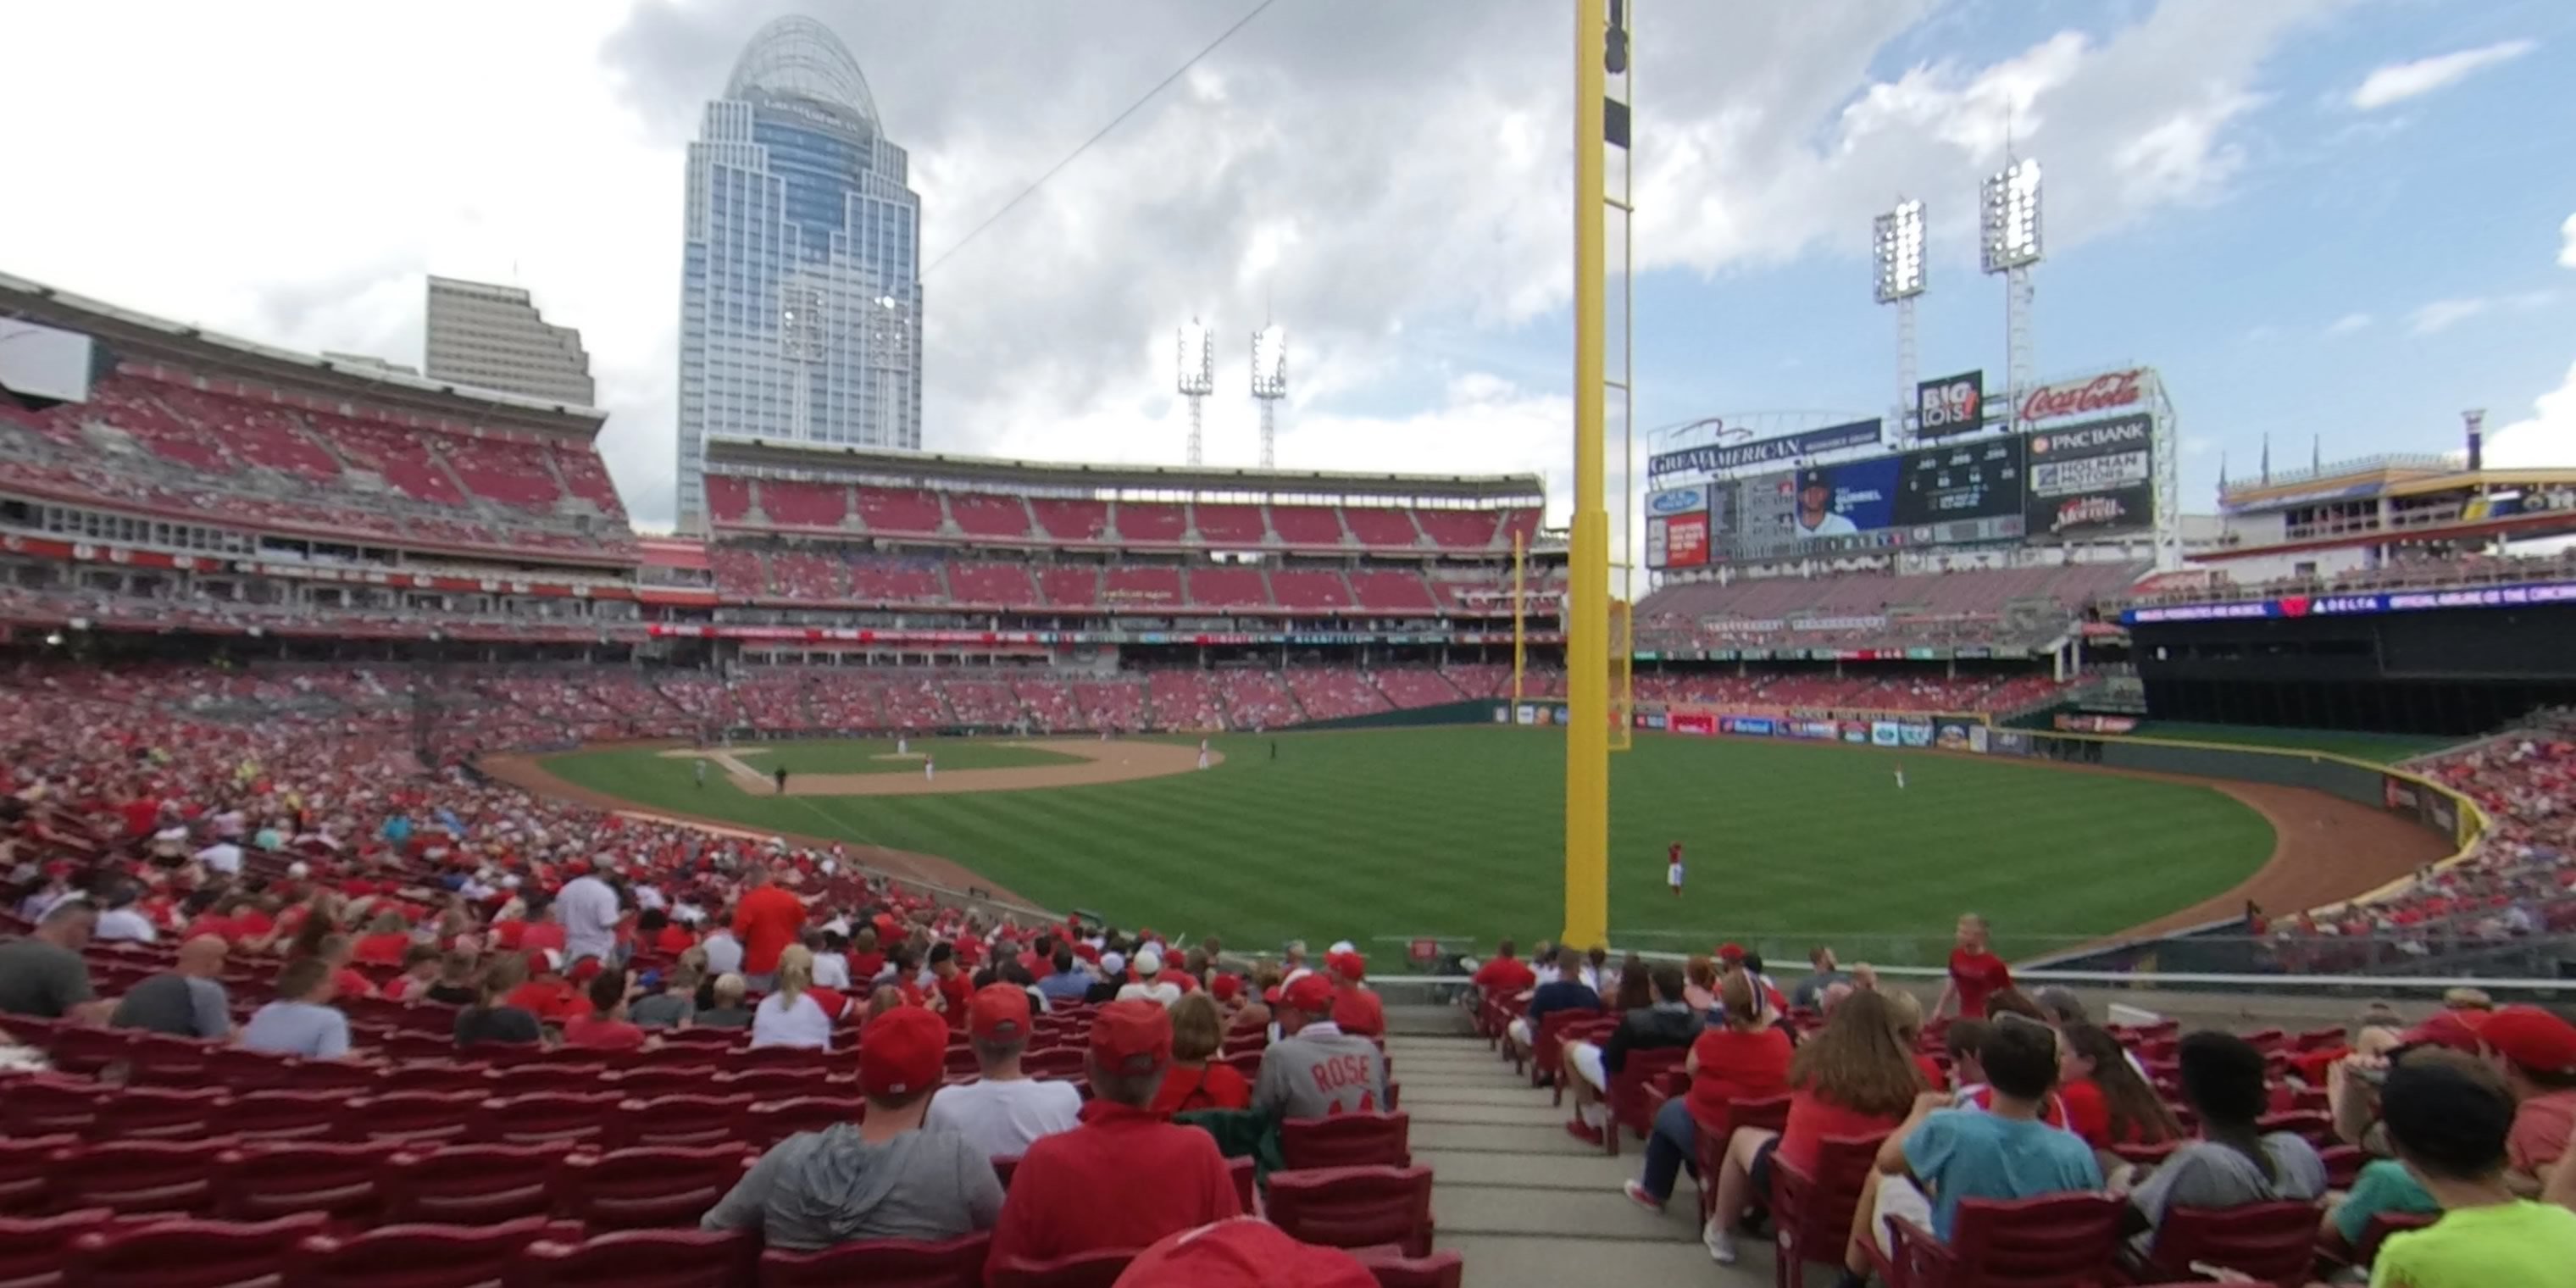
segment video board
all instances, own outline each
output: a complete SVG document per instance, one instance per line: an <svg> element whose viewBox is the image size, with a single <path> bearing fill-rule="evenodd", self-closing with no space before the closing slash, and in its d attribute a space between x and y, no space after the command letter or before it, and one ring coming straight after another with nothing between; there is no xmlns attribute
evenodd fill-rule
<svg viewBox="0 0 2576 1288"><path fill-rule="evenodd" d="M1735 524L1710 526L1711 561L1752 560L1920 545L2010 541L2024 533L2024 455L2022 439L2003 437L1765 475L1713 485L1714 493L1736 490Z"/></svg>

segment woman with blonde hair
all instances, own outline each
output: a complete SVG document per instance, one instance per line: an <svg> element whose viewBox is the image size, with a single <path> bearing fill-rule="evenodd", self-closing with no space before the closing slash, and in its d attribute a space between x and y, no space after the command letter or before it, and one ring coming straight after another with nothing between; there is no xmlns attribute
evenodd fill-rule
<svg viewBox="0 0 2576 1288"><path fill-rule="evenodd" d="M830 1050L831 1019L810 991L813 985L813 956L803 945L791 945L781 951L772 992L761 1000L753 1015L750 1046L754 1049L776 1046Z"/></svg>
<svg viewBox="0 0 2576 1288"><path fill-rule="evenodd" d="M1739 970L1727 972L1717 983L1718 1007L1710 1013L1710 1024L1693 1039L1684 1067L1690 1079L1688 1094L1670 1099L1654 1120L1641 1177L1624 1185L1628 1198L1658 1212L1667 1202L1680 1169L1695 1170L1701 1123L1723 1124L1734 1102L1772 1098L1784 1092L1794 1050L1786 1031L1772 1023L1752 976Z"/></svg>
<svg viewBox="0 0 2576 1288"><path fill-rule="evenodd" d="M1160 1115L1200 1109L1241 1109L1249 1106L1251 1088L1242 1073L1220 1059L1224 1024L1217 1005L1204 990L1187 993L1168 1009L1173 1031L1172 1061L1150 1109Z"/></svg>

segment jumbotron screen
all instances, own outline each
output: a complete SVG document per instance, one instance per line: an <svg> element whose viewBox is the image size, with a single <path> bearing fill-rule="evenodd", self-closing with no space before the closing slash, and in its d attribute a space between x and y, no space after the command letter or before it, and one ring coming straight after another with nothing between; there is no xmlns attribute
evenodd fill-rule
<svg viewBox="0 0 2576 1288"><path fill-rule="evenodd" d="M1997 438L1740 479L1714 485L1716 490L1737 492L1731 528L1713 524L1709 540L1712 563L1919 545L2011 541L2024 532L2024 444L2020 438Z"/></svg>

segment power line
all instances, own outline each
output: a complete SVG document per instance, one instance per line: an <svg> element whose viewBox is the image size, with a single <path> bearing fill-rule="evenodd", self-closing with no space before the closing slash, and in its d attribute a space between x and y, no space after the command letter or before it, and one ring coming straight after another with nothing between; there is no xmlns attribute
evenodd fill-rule
<svg viewBox="0 0 2576 1288"><path fill-rule="evenodd" d="M1271 6L1276 0L1261 1L1095 133L1047 170L923 268L920 276L925 278L993 225L1003 218L1057 174L1116 129Z"/></svg>

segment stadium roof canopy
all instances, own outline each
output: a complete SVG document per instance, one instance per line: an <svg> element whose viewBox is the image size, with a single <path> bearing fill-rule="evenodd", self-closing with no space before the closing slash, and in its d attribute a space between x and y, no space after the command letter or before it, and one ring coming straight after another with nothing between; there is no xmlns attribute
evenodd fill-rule
<svg viewBox="0 0 2576 1288"><path fill-rule="evenodd" d="M850 51L828 27L812 18L791 15L771 21L759 30L737 60L724 92L727 100L802 106L815 110L865 134L876 134L879 120L869 86Z"/></svg>
<svg viewBox="0 0 2576 1288"><path fill-rule="evenodd" d="M1538 475L1439 475L1326 471L1265 471L1257 469L1045 462L887 450L831 444L805 444L711 437L707 443L707 467L714 473L759 473L764 471L878 482L893 485L1089 495L1115 493L1343 498L1543 505L1545 485Z"/></svg>
<svg viewBox="0 0 2576 1288"><path fill-rule="evenodd" d="M346 362L288 351L142 314L0 272L0 316L12 316L87 335L119 362L157 362L420 415L587 439L595 435L608 416L605 410L537 399L424 378L364 363Z"/></svg>

